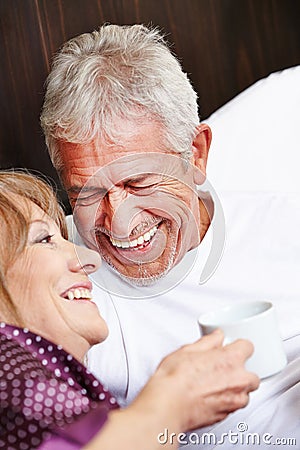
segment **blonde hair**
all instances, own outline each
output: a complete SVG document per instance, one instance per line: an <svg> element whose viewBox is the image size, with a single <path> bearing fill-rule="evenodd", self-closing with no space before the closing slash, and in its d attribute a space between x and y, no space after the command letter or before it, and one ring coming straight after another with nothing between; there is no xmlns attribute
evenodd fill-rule
<svg viewBox="0 0 300 450"><path fill-rule="evenodd" d="M184 158L190 158L192 150L192 143L199 120L198 113L197 96L187 76L182 70L180 63L172 53L158 29L150 29L142 25L122 26L105 24L97 31L80 35L66 42L54 58L52 69L47 80L47 88L41 118L41 124L43 128L50 156L54 165L58 170L62 170L58 144L58 140L81 144L91 141L97 136L111 143L122 142L115 125L116 121L124 118L138 122L151 120L159 123L162 127L164 144L172 151L181 153Z"/></svg>
<svg viewBox="0 0 300 450"><path fill-rule="evenodd" d="M34 203L42 209L46 214L52 218L59 227L64 238L67 238L67 230L63 211L58 203L55 195L51 187L43 180L26 172L16 171L0 171L0 227L1 231L0 246L0 310L1 320L9 321L13 321L15 325L23 326L22 318L18 312L17 299L12 299L9 293L6 282L6 274L8 269L24 250L27 242L28 232L30 220L30 212L20 208L15 200L17 196Z"/></svg>

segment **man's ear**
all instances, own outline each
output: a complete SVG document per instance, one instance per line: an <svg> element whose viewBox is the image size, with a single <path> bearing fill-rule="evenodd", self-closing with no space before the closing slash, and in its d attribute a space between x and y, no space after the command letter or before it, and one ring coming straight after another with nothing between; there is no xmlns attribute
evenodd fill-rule
<svg viewBox="0 0 300 450"><path fill-rule="evenodd" d="M193 141L192 147L193 153L193 163L195 167L194 174L194 180L195 184L200 185L205 181L206 173L206 168L209 150L212 138L212 133L210 128L207 124L203 123L196 126L196 135Z"/></svg>

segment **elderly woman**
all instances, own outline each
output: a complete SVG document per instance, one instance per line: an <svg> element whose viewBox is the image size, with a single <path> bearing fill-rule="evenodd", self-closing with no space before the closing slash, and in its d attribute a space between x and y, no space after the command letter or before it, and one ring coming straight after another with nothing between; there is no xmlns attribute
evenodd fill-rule
<svg viewBox="0 0 300 450"><path fill-rule="evenodd" d="M100 266L100 256L93 251L77 247L68 241L64 216L51 190L44 182L25 173L0 172L0 225L1 229L0 250L0 339L1 345L0 368L0 448L25 450L37 448L42 449L68 450L81 448L92 449L102 448L107 450L119 448L133 450L162 448L156 437L166 428L174 433L203 426L222 419L230 412L247 404L249 392L257 388L258 378L244 370L244 362L252 353L251 343L242 340L223 348L221 332L217 332L181 349L165 358L136 400L126 409L119 409L116 401L94 376L83 365L84 357L91 346L104 340L109 332L92 299L92 285L87 276Z"/></svg>

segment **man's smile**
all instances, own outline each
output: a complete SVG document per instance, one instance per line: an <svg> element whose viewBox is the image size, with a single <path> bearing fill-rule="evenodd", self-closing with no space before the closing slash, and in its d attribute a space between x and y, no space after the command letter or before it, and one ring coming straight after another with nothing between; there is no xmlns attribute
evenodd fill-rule
<svg viewBox="0 0 300 450"><path fill-rule="evenodd" d="M143 223L134 228L127 239L117 239L106 230L106 233L103 228L96 231L96 238L98 242L99 248L104 259L110 264L114 266L120 264L124 267L131 268L138 271L141 265L150 270L150 265L158 263L161 265L160 258L166 250L168 253L168 248L174 246L167 243L171 225L168 220L160 218L155 224ZM166 255L167 261L169 259Z"/></svg>
<svg viewBox="0 0 300 450"><path fill-rule="evenodd" d="M130 248L137 249L140 247L144 247L149 244L153 237L156 233L159 227L155 226L150 229L150 230L145 232L144 234L139 236L138 238L134 237L134 239L128 240L118 240L111 237L110 236L110 240L113 246L124 249L128 249Z"/></svg>

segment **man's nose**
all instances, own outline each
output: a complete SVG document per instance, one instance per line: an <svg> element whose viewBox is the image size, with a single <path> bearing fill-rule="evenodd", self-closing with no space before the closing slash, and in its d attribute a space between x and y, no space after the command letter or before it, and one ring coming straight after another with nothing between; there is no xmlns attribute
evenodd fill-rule
<svg viewBox="0 0 300 450"><path fill-rule="evenodd" d="M88 274L95 272L100 267L101 263L101 257L96 251L70 243L73 247L73 253L72 257L69 261L69 269L73 272L78 272L82 271Z"/></svg>
<svg viewBox="0 0 300 450"><path fill-rule="evenodd" d="M124 188L119 187L115 187L107 193L103 202L102 212L104 213L104 222L103 224L105 228L112 232L115 227L117 221L121 225L126 222L125 217L119 217L124 215L119 213L124 210L123 206L128 196L128 194Z"/></svg>

